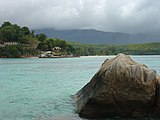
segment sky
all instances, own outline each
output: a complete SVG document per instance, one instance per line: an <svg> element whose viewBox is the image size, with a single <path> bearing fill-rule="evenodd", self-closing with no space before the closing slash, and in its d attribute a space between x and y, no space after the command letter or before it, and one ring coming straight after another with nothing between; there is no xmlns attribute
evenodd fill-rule
<svg viewBox="0 0 160 120"><path fill-rule="evenodd" d="M41 29L45 28L62 29L95 29L109 32L119 32L136 33L160 32L160 0L0 0L0 24L6 21L17 24L21 26L26 26L32 29Z"/></svg>

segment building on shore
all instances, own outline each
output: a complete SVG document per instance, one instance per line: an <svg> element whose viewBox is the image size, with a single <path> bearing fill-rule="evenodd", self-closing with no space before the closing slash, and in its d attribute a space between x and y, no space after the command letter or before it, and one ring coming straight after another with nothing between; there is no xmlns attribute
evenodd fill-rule
<svg viewBox="0 0 160 120"><path fill-rule="evenodd" d="M0 47L3 47L13 45L18 45L20 43L18 42L6 42L0 41Z"/></svg>
<svg viewBox="0 0 160 120"><path fill-rule="evenodd" d="M9 45L18 45L20 43L16 42L4 42L4 46Z"/></svg>

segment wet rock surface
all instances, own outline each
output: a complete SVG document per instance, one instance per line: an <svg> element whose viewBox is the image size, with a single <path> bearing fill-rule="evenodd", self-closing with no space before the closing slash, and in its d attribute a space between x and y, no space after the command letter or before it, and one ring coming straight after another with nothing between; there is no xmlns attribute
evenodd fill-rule
<svg viewBox="0 0 160 120"><path fill-rule="evenodd" d="M149 69L146 65L140 64L132 60L129 56L123 54L119 54L114 58L105 60L101 67L96 74L92 77L91 81L87 84L79 91L76 94L77 111L81 117L90 118L96 118L117 117L115 116L124 117L160 117L160 78L154 70Z"/></svg>

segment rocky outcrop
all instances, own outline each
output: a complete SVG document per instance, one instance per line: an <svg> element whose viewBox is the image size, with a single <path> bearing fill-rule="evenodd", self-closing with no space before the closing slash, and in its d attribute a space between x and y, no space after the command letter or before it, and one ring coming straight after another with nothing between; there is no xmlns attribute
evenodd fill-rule
<svg viewBox="0 0 160 120"><path fill-rule="evenodd" d="M115 116L124 117L159 117L160 115L160 78L157 74L156 71L150 69L146 66L142 64L140 64L132 60L129 56L122 54L118 54L116 57L109 60L106 60L102 65L98 72L94 75L90 82L86 85L79 91L78 91L76 95L77 111L81 117L91 118L106 117L117 117Z"/></svg>

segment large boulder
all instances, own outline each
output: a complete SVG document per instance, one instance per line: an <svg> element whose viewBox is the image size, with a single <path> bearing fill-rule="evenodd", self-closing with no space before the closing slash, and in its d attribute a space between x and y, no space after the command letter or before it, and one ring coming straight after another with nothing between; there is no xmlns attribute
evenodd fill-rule
<svg viewBox="0 0 160 120"><path fill-rule="evenodd" d="M93 77L90 82L86 85L79 91L76 94L77 111L81 117L92 118L115 117L119 116L120 117L159 117L160 115L160 95L159 90L160 92L160 88L159 81L160 83L160 78L157 74L156 71L149 69L146 65L140 64L132 60L129 56L122 54L118 54L116 57L109 60L106 60L98 71Z"/></svg>

